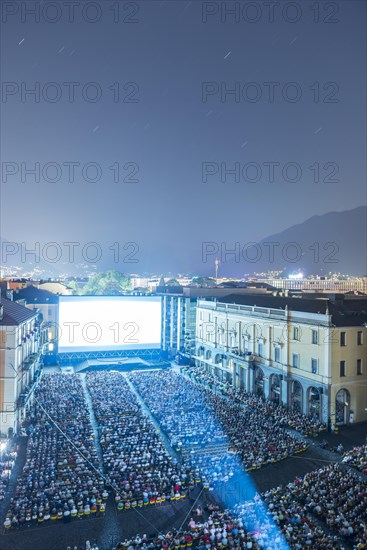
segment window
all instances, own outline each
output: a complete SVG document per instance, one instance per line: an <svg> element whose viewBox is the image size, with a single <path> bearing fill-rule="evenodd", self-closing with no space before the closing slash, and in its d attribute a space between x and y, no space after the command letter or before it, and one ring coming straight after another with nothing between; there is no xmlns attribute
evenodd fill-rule
<svg viewBox="0 0 367 550"><path fill-rule="evenodd" d="M275 360L276 362L280 362L280 347L275 347Z"/></svg>
<svg viewBox="0 0 367 550"><path fill-rule="evenodd" d="M357 334L357 345L363 345L362 332L363 331L358 331Z"/></svg>
<svg viewBox="0 0 367 550"><path fill-rule="evenodd" d="M264 349L263 349L264 347L262 343L259 343L258 346L258 355L261 357L263 357Z"/></svg>
<svg viewBox="0 0 367 550"><path fill-rule="evenodd" d="M299 327L294 327L293 330L293 339L298 341L299 339Z"/></svg>
<svg viewBox="0 0 367 550"><path fill-rule="evenodd" d="M317 330L312 330L312 344L318 344L318 334Z"/></svg>
<svg viewBox="0 0 367 550"><path fill-rule="evenodd" d="M340 362L340 377L344 377L346 376L345 361L343 360L341 361Z"/></svg>
<svg viewBox="0 0 367 550"><path fill-rule="evenodd" d="M362 371L362 361L361 359L357 359L357 375L361 375L363 374Z"/></svg>
<svg viewBox="0 0 367 550"><path fill-rule="evenodd" d="M297 354L293 354L293 368L298 368L299 366L299 355Z"/></svg>
<svg viewBox="0 0 367 550"><path fill-rule="evenodd" d="M346 346L346 333L344 332L340 332L340 346Z"/></svg>
<svg viewBox="0 0 367 550"><path fill-rule="evenodd" d="M311 367L313 375L318 373L318 360L313 358L311 360Z"/></svg>

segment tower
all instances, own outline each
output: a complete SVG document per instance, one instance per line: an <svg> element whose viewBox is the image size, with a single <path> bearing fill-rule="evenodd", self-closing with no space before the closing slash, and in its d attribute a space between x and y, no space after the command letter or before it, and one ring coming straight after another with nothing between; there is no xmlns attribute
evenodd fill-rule
<svg viewBox="0 0 367 550"><path fill-rule="evenodd" d="M216 283L218 278L218 274L219 264L220 262L218 258L216 258L215 261L215 275Z"/></svg>

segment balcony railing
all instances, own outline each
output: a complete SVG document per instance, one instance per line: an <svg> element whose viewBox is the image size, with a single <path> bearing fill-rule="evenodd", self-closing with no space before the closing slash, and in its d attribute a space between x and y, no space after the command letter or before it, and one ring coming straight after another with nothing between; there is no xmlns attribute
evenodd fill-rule
<svg viewBox="0 0 367 550"><path fill-rule="evenodd" d="M22 363L22 370L27 371L37 362L40 357L41 353L40 351L39 351L35 353L31 353Z"/></svg>
<svg viewBox="0 0 367 550"><path fill-rule="evenodd" d="M25 405L32 394L35 388L36 384L38 380L38 376L37 375L25 388L24 386L23 390L18 397L17 402L17 407L21 407Z"/></svg>
<svg viewBox="0 0 367 550"><path fill-rule="evenodd" d="M32 364L29 360L24 360L22 363L22 369L25 373L26 372L31 368Z"/></svg>

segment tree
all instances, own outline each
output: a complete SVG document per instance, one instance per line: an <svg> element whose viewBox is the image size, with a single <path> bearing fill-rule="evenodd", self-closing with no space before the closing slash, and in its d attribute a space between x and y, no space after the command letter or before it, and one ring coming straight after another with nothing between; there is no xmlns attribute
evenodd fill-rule
<svg viewBox="0 0 367 550"><path fill-rule="evenodd" d="M178 279L172 278L168 280L165 284L165 286L180 286L180 283L176 280Z"/></svg>
<svg viewBox="0 0 367 550"><path fill-rule="evenodd" d="M118 271L111 270L103 273L99 273L91 276L87 284L83 288L80 293L84 295L120 295L130 291L131 289L131 281L129 277Z"/></svg>
<svg viewBox="0 0 367 550"><path fill-rule="evenodd" d="M202 277L196 276L198 277L193 277L192 282L191 281L192 286L205 287L211 287L216 286L216 282L215 279L208 277Z"/></svg>
<svg viewBox="0 0 367 550"><path fill-rule="evenodd" d="M70 289L71 288L72 290L72 294L74 295L78 295L79 293L79 288L77 282L75 280L71 280L67 283Z"/></svg>

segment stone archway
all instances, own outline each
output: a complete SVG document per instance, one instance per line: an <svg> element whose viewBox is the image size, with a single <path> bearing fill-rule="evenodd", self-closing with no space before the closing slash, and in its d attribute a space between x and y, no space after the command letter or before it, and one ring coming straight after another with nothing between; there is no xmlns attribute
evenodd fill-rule
<svg viewBox="0 0 367 550"><path fill-rule="evenodd" d="M292 383L291 404L291 408L301 413L303 412L303 389L301 383L296 380L295 379Z"/></svg>
<svg viewBox="0 0 367 550"><path fill-rule="evenodd" d="M219 365L214 367L213 368L214 374L217 379L221 381L222 381L223 377L223 373L221 368L220 368L222 365L222 354L217 353L214 358L214 361L215 365Z"/></svg>
<svg viewBox="0 0 367 550"><path fill-rule="evenodd" d="M222 354L218 353L215 356L214 362L218 365L218 364L221 365L223 364L223 359Z"/></svg>
<svg viewBox="0 0 367 550"><path fill-rule="evenodd" d="M197 350L197 356L201 358L204 358L205 350L206 349L202 346L199 346Z"/></svg>
<svg viewBox="0 0 367 550"><path fill-rule="evenodd" d="M340 425L349 423L350 403L350 392L346 389L343 388L338 391L335 397L335 424Z"/></svg>
<svg viewBox="0 0 367 550"><path fill-rule="evenodd" d="M264 397L265 396L264 391L264 374L261 368L260 367L256 367L255 371L254 384L254 392L256 395Z"/></svg>
<svg viewBox="0 0 367 550"><path fill-rule="evenodd" d="M280 377L276 374L272 374L269 379L270 384L269 399L273 401L278 404L280 403L281 383Z"/></svg>
<svg viewBox="0 0 367 550"><path fill-rule="evenodd" d="M307 414L313 418L320 420L321 404L321 395L319 389L315 387L310 387L307 391Z"/></svg>

